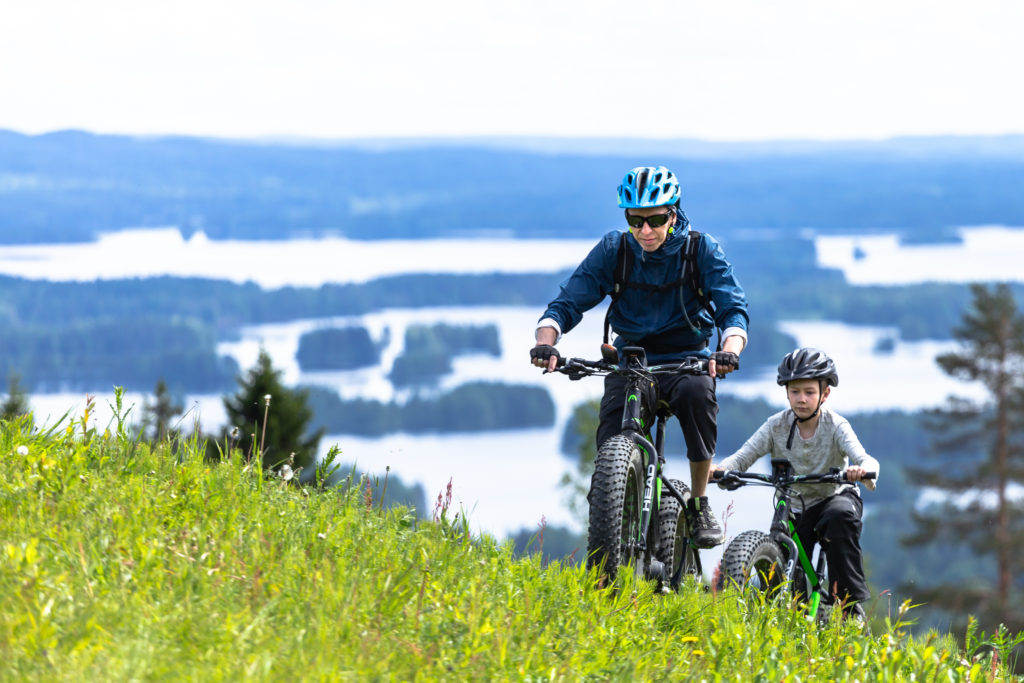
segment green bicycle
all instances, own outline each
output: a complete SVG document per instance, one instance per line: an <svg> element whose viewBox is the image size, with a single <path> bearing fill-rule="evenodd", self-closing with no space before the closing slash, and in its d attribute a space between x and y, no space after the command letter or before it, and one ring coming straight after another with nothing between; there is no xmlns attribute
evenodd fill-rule
<svg viewBox="0 0 1024 683"><path fill-rule="evenodd" d="M647 366L643 347L626 347L620 352L610 345L603 345L602 360L593 361L577 358L562 358L557 370L573 380L596 375L618 374L628 378L621 433L608 439L599 447L589 494L588 567L598 567L611 582L621 569L628 568L636 577L657 580L663 588L676 591L686 575L702 577L699 553L690 537L685 512L691 491L681 480L669 478L665 471L664 443L666 424L673 414L667 403L657 400L653 373L707 374L707 359L691 357L679 364Z"/></svg>
<svg viewBox="0 0 1024 683"><path fill-rule="evenodd" d="M774 512L769 533L753 530L742 532L728 544L723 554L717 589L732 585L759 591L774 597L788 590L798 598L807 599L807 618L813 619L826 614L821 608L823 604L830 604L831 597L828 590L826 553L819 551L816 566L812 566L811 558L795 530L796 515L792 506L793 499L800 495L791 489L795 484L818 483L839 483L847 481L845 473L834 467L829 472L795 475L789 459L771 459L771 474L731 471L715 471L712 479L723 489L735 490L748 484L775 487ZM864 479L873 479L876 473L866 473Z"/></svg>

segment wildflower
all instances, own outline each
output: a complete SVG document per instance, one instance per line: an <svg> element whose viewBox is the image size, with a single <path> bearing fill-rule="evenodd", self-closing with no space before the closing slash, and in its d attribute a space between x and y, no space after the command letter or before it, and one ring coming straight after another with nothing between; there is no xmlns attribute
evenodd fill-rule
<svg viewBox="0 0 1024 683"><path fill-rule="evenodd" d="M294 474L293 469L287 464L281 466L279 473L280 478L285 481L289 481L293 478Z"/></svg>
<svg viewBox="0 0 1024 683"><path fill-rule="evenodd" d="M318 533L317 536L318 539L322 540L326 540L327 537L326 534L322 533Z"/></svg>
<svg viewBox="0 0 1024 683"><path fill-rule="evenodd" d="M16 451L19 455L28 455L29 451L27 446L23 445L19 445Z"/></svg>
<svg viewBox="0 0 1024 683"><path fill-rule="evenodd" d="M269 406L272 396L271 394L267 394L264 396L265 406Z"/></svg>

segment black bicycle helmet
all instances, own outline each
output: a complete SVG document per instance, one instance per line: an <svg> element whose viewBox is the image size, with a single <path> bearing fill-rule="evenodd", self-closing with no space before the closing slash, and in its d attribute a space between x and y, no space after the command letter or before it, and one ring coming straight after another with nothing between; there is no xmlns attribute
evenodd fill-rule
<svg viewBox="0 0 1024 683"><path fill-rule="evenodd" d="M778 367L777 382L781 387L791 381L803 379L820 379L832 386L838 386L838 376L835 364L823 351L813 348L799 348L786 355Z"/></svg>

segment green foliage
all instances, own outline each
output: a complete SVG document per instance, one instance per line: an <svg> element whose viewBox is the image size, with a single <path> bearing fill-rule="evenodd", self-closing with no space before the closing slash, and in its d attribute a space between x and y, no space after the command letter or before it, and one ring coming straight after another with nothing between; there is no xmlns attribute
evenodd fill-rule
<svg viewBox="0 0 1024 683"><path fill-rule="evenodd" d="M198 393L225 389L238 369L234 360L216 355L216 336L209 328L187 322L158 319L148 316L132 320L129 325L119 321L73 319L50 325L21 325L6 329L0 337L0 370L22 374L27 384L35 391L48 391L109 389L114 377L128 389L149 389L162 377L172 377L175 389L186 387Z"/></svg>
<svg viewBox="0 0 1024 683"><path fill-rule="evenodd" d="M432 325L418 324L409 325L405 332L405 349L439 348L457 355L471 353L486 353L497 358L501 353L500 339L496 325L454 325L440 323Z"/></svg>
<svg viewBox="0 0 1024 683"><path fill-rule="evenodd" d="M12 373L9 377L9 383L7 395L0 406L0 419L5 420L12 420L29 413L31 409L29 403L28 395L21 386L20 379L17 373Z"/></svg>
<svg viewBox="0 0 1024 683"><path fill-rule="evenodd" d="M405 351L394 359L392 368L388 375L389 379L394 386L399 388L410 387L429 387L436 386L442 378L453 371L452 354L442 348L409 349L407 346Z"/></svg>
<svg viewBox="0 0 1024 683"><path fill-rule="evenodd" d="M389 378L395 386L434 386L444 376L452 371L452 358L459 355L474 353L486 353L496 357L501 355L500 341L496 325L452 325L440 323L435 325L414 324L406 328L404 350L395 360Z"/></svg>
<svg viewBox="0 0 1024 683"><path fill-rule="evenodd" d="M973 286L973 299L954 335L961 345L959 350L938 356L937 362L948 375L966 382L979 382L988 391L985 402L952 397L944 408L933 411L934 449L938 461L908 469L912 478L945 494L945 500L913 515L915 532L903 540L910 546L956 543L967 547L974 555L992 558L993 569L969 583L946 583L933 579L925 586L915 586L915 595L955 614L961 622L968 609L977 613L981 625L989 629L1005 623L1013 630L1024 629L1024 599L1017 576L1024 565L1024 502L1014 499L1011 491L1024 483L1024 318L1008 285ZM962 504L951 497L965 493L974 500ZM968 457L956 457L965 451Z"/></svg>
<svg viewBox="0 0 1024 683"><path fill-rule="evenodd" d="M544 566L556 561L560 561L567 565L578 564L585 561L587 548L587 536L566 527L550 527L543 518L535 529L524 528L513 534L509 538L513 545L515 557L539 555Z"/></svg>
<svg viewBox="0 0 1024 683"><path fill-rule="evenodd" d="M172 425L174 418L183 414L184 406L171 395L164 380L160 379L155 386L153 400L146 399L142 409L141 428L144 437L154 442L160 442L177 435L179 431L176 426Z"/></svg>
<svg viewBox="0 0 1024 683"><path fill-rule="evenodd" d="M308 392L302 389L292 390L282 384L279 371L274 369L269 354L262 348L256 364L246 375L238 379L239 389L235 396L223 398L228 421L217 444L210 444L222 453L238 446L247 458L254 457L261 459L263 468L277 467L283 463L303 467L314 461L323 430L310 430L313 414L308 404Z"/></svg>
<svg viewBox="0 0 1024 683"><path fill-rule="evenodd" d="M296 358L302 370L344 370L377 365L380 360L380 347L372 339L367 329L359 325L341 328L318 329L304 334L300 337Z"/></svg>
<svg viewBox="0 0 1024 683"><path fill-rule="evenodd" d="M401 431L413 433L481 431L551 426L554 421L555 408L549 393L541 387L485 382L471 382L434 397L416 396L404 403L359 399L342 400L335 392L315 387L308 388L309 401L315 415L315 423L331 433L344 433L374 436Z"/></svg>
<svg viewBox="0 0 1024 683"><path fill-rule="evenodd" d="M146 680L186 678L196 680L665 680L1008 681L1005 656L993 657L1012 637L974 633L969 641L977 651L961 652L949 637L907 635L904 621L874 624L875 636L835 619L820 629L787 605L764 604L731 591L715 594L688 583L679 595L653 595L647 583L599 588L596 574L580 566L513 558L512 545L469 535L466 519L440 508L434 522L421 522L402 508L384 508L363 480L321 490L270 476L235 456L216 462L206 461L204 445L192 439L172 458L163 445L131 444L119 426L110 436L77 424L36 433L25 421L0 424L0 449L5 461L0 483L0 677L6 680Z"/></svg>

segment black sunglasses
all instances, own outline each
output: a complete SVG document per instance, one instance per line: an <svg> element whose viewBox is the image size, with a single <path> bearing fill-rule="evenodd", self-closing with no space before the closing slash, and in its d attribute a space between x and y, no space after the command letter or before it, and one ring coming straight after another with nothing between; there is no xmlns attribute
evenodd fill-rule
<svg viewBox="0 0 1024 683"><path fill-rule="evenodd" d="M629 226L635 228L642 228L645 221L651 228L659 228L665 225L673 214L670 210L669 212L647 216L633 215L626 212L626 219Z"/></svg>

